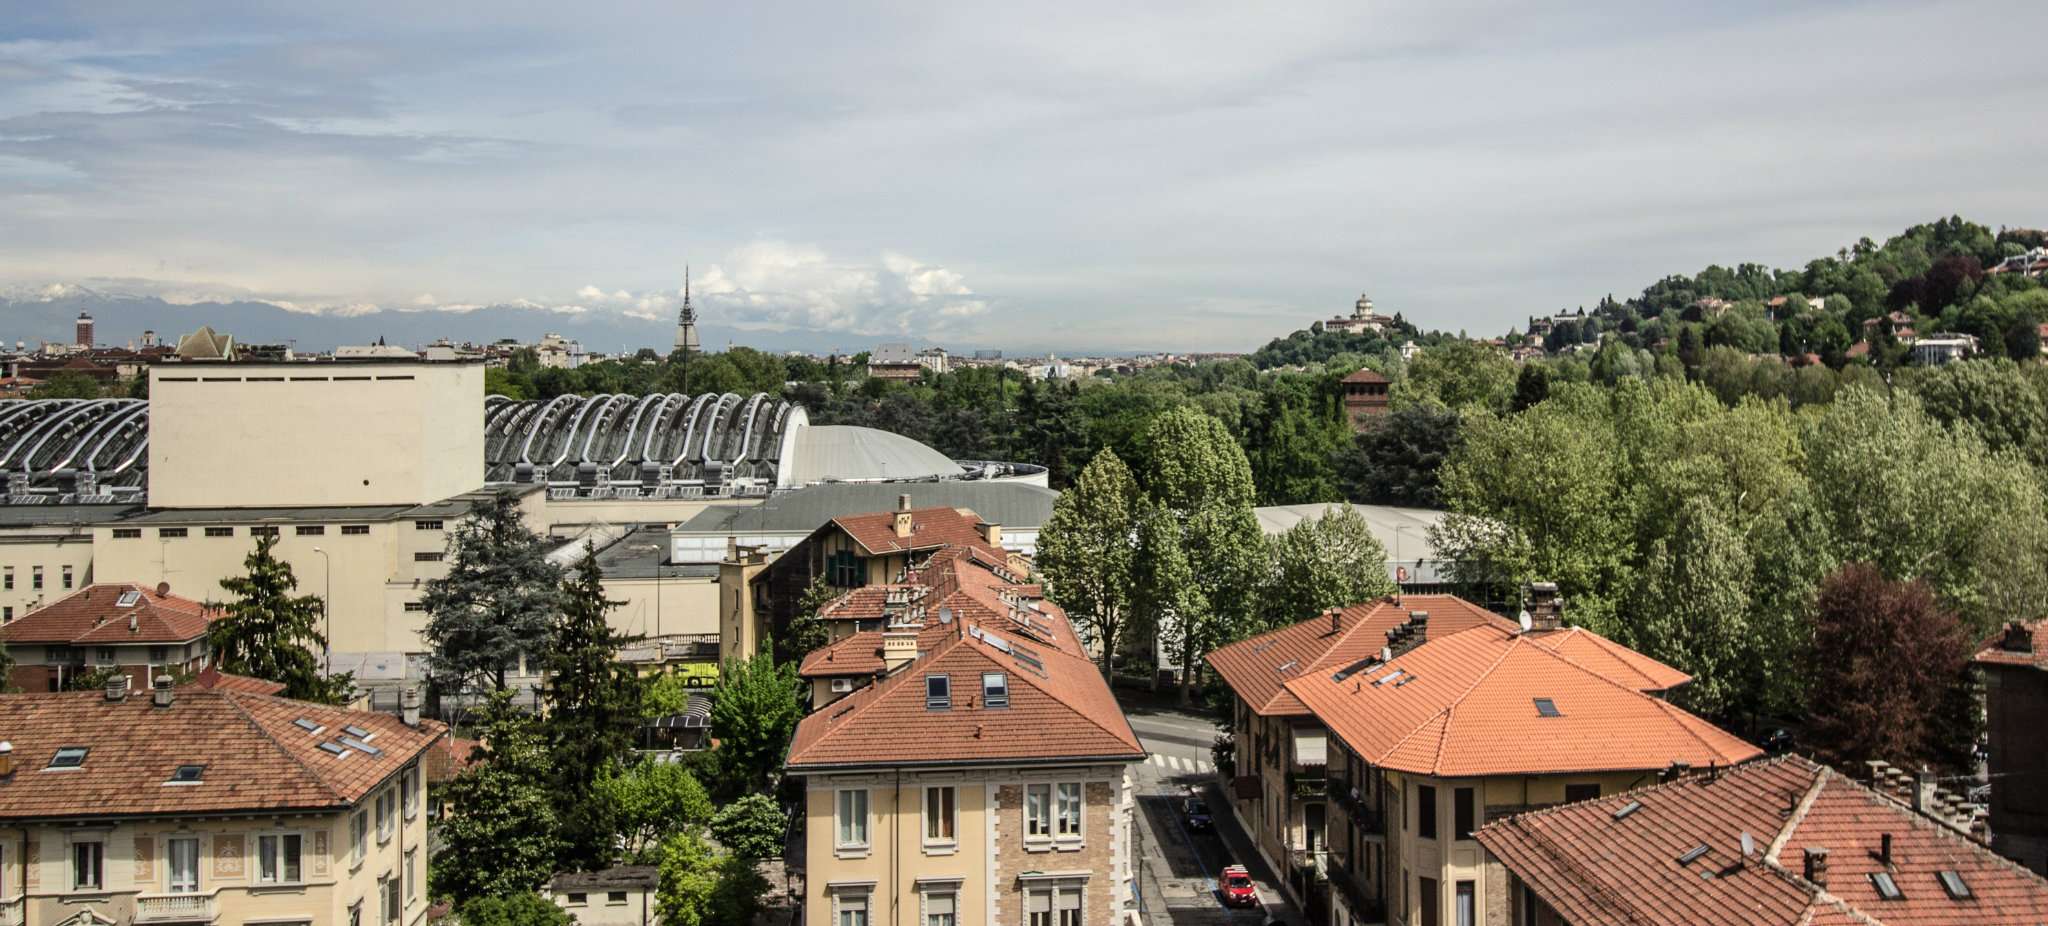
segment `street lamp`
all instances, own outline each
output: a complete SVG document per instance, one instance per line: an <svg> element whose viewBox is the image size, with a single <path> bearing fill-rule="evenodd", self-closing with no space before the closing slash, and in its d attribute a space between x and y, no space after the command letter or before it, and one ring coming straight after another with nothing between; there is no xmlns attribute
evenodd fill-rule
<svg viewBox="0 0 2048 926"><path fill-rule="evenodd" d="M331 634L331 559L325 549L315 546L312 551L323 557L323 575L324 591L322 599L323 623L323 675L331 676L332 639Z"/></svg>

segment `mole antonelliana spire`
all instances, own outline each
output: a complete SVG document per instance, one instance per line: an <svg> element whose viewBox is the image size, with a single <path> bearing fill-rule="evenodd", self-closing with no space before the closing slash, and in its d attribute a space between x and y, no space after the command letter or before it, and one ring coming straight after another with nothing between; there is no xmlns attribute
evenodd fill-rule
<svg viewBox="0 0 2048 926"><path fill-rule="evenodd" d="M701 348L696 325L697 320L696 312L690 300L689 269L686 264L685 284L677 331L674 344L675 350L690 353L700 352Z"/></svg>

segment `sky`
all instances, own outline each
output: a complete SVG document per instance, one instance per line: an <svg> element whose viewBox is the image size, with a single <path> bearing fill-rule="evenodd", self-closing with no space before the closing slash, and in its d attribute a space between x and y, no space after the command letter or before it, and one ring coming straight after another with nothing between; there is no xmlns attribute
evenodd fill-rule
<svg viewBox="0 0 2048 926"><path fill-rule="evenodd" d="M549 320L606 319L666 342L686 264L707 323L737 341L820 350L879 338L1021 350L1244 350L1349 307L1361 292L1427 328L1497 334L1533 315L1636 292L1661 276L1747 260L1786 267L1953 212L1988 225L2048 225L2048 127L2038 89L2048 82L2048 7L2038 3L1590 2L1565 5L1442 2L753 4L70 2L12 0L0 25L0 286L18 301L77 289L195 302L265 301L294 313L355 318L513 306Z"/></svg>

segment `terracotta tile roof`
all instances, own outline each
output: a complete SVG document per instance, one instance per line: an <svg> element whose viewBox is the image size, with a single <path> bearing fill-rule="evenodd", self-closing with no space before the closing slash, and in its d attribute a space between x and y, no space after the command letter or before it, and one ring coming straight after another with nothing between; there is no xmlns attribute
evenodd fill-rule
<svg viewBox="0 0 2048 926"><path fill-rule="evenodd" d="M284 684L258 678L221 672L215 665L209 665L197 674L185 687L234 691L263 695L279 695L286 689Z"/></svg>
<svg viewBox="0 0 2048 926"><path fill-rule="evenodd" d="M1918 926L1922 924L2037 924L2048 914L2048 883L1961 834L1809 760L1795 756L1752 763L1608 797L1494 820L1477 832L1479 841L1565 919L1580 926L1671 922L1749 926L1842 923ZM1806 848L1828 849L1825 892L1803 878ZM1953 899L1936 876L1940 871L1955 871L1973 896ZM1893 879L1903 898L1882 900L1870 875L1882 871ZM1891 835L1890 864L1880 859L1885 834ZM1740 844L1747 833L1754 850L1745 857ZM1706 852L1688 861L1679 860L1702 845Z"/></svg>
<svg viewBox="0 0 2048 926"><path fill-rule="evenodd" d="M2048 619L2025 622L2010 622L1998 633L1981 642L1973 660L1977 664L1987 666L2003 666L2026 667L2048 670Z"/></svg>
<svg viewBox="0 0 2048 926"><path fill-rule="evenodd" d="M1529 635L1531 640L1605 677L1644 692L1665 692L1690 682L1692 676L1584 628L1572 627L1557 631Z"/></svg>
<svg viewBox="0 0 2048 926"><path fill-rule="evenodd" d="M1430 613L1425 640L1488 624L1510 629L1514 624L1468 601L1449 595L1404 595L1397 601L1388 597L1353 605L1340 610L1337 633L1331 633L1328 616L1322 616L1221 647L1207 654L1206 661L1255 713L1271 716L1301 716L1309 713L1308 708L1283 686L1286 679L1346 665L1377 654L1385 645L1387 631L1407 621L1414 610Z"/></svg>
<svg viewBox="0 0 2048 926"><path fill-rule="evenodd" d="M223 615L200 602L172 595L159 596L155 590L128 583L92 584L0 627L0 639L9 644L50 644L93 645L186 643L204 635L211 621ZM120 604L130 592L135 596L127 606Z"/></svg>
<svg viewBox="0 0 2048 926"><path fill-rule="evenodd" d="M1001 557L1003 552L989 547L981 530L982 520L971 510L946 507L931 507L911 510L911 530L908 537L898 537L894 529L895 512L880 512L834 518L832 523L845 532L870 555L930 549L952 545L984 548Z"/></svg>
<svg viewBox="0 0 2048 926"><path fill-rule="evenodd" d="M1661 769L1675 762L1727 765L1757 757L1760 750L1683 710L1638 690L1636 678L1613 679L1538 642L1549 634L1524 634L1489 624L1430 640L1384 664L1375 664L1342 677L1333 670L1294 676L1285 685L1347 745L1373 763L1413 773L1446 777ZM1543 716L1538 700L1549 702L1557 716Z"/></svg>
<svg viewBox="0 0 2048 926"><path fill-rule="evenodd" d="M1389 377L1366 368L1362 368L1342 378L1341 383L1390 383Z"/></svg>
<svg viewBox="0 0 2048 926"><path fill-rule="evenodd" d="M478 740L443 735L437 739L422 757L423 774L429 783L441 783L455 778L470 766L473 754L480 744Z"/></svg>
<svg viewBox="0 0 2048 926"><path fill-rule="evenodd" d="M1010 582L993 571L1008 568L1006 562L989 557L978 548L953 546L937 551L906 576L906 582L858 588L823 606L819 616L829 620L879 620L892 614L920 613L923 622L918 645L920 652L934 649L948 634L958 634L939 619L943 613L996 631L1021 637L1027 645L1049 646L1084 658L1088 656L1061 608L1042 598L1042 585ZM806 654L799 668L799 676L813 678L874 674L885 666L881 657L882 633L878 630L863 630ZM891 603L892 594L907 600Z"/></svg>
<svg viewBox="0 0 2048 926"><path fill-rule="evenodd" d="M157 708L147 692L110 702L100 692L0 695L0 736L13 744L14 774L0 779L0 819L323 809L350 805L419 756L443 731L439 724L425 721L419 729L405 726L397 717L227 690L179 688L170 707ZM355 747L338 756L320 748L342 736L349 725L366 731L377 756ZM78 771L48 769L59 748L82 747L89 749ZM176 768L195 764L204 766L198 785L165 785ZM294 723L302 718L322 729L315 735Z"/></svg>
<svg viewBox="0 0 2048 926"><path fill-rule="evenodd" d="M919 657L908 666L803 718L785 763L792 773L852 766L900 766L933 763L1098 760L1136 761L1145 753L1095 664L1087 657L1065 614L1053 605L1021 594L1027 586L1006 582L977 557L951 548L931 558L914 576L929 591L919 603L922 612L904 618L919 620ZM810 678L836 674L841 660L871 672L881 670L880 631L859 633L807 657L801 671ZM951 704L943 710L927 709L924 678L943 673L951 679ZM1008 706L990 707L982 702L982 674L1001 671L1007 678ZM1030 621L1028 627L1010 616L1013 607Z"/></svg>

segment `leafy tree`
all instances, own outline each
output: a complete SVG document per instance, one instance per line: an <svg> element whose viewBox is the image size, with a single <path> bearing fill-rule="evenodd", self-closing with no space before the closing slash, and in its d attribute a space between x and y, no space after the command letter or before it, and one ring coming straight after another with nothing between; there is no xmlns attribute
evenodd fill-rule
<svg viewBox="0 0 2048 926"><path fill-rule="evenodd" d="M75 372L59 372L30 391L30 399L95 399L102 397L103 391L98 380L84 374Z"/></svg>
<svg viewBox="0 0 2048 926"><path fill-rule="evenodd" d="M687 829L702 827L713 819L715 809L706 791L687 767L679 763L659 762L647 759L622 770L615 767L606 769L593 788L596 797L610 808L605 817L614 824L619 844L627 858L644 859L670 837Z"/></svg>
<svg viewBox="0 0 2048 926"><path fill-rule="evenodd" d="M501 896L481 896L470 899L455 910L462 926L571 926L576 922L575 918L553 900L530 890Z"/></svg>
<svg viewBox="0 0 2048 926"><path fill-rule="evenodd" d="M689 684L689 677L681 673L663 673L654 678L643 691L641 701L641 719L646 720L683 713L688 707L691 695L698 690Z"/></svg>
<svg viewBox="0 0 2048 926"><path fill-rule="evenodd" d="M1853 563L1842 567L1822 584L1816 607L1809 703L1811 744L1821 757L1840 768L1859 767L1864 760L1879 759L1907 766L1954 753L1953 739L1968 742L1975 735L1972 727L1954 731L1944 719L1953 714L1953 701L1967 697L1965 682L1970 640L1954 612L1940 607L1933 590L1925 581L1891 581L1873 564Z"/></svg>
<svg viewBox="0 0 2048 926"><path fill-rule="evenodd" d="M1334 377L1327 377L1316 383L1302 376L1269 376L1261 385L1258 410L1238 429L1261 502L1268 504L1295 504L1334 500L1340 497L1332 456L1351 442L1352 432L1345 415Z"/></svg>
<svg viewBox="0 0 2048 926"><path fill-rule="evenodd" d="M1050 518L1039 533L1036 566L1044 577L1050 597L1067 611L1100 649L1103 670L1107 675L1118 652L1131 607L1132 579L1136 549L1136 519L1139 495L1133 475L1113 450L1104 449L1085 467L1073 486L1059 495Z"/></svg>
<svg viewBox="0 0 2048 926"><path fill-rule="evenodd" d="M1363 516L1346 504L1319 517L1304 519L1282 534L1273 543L1273 582L1263 599L1268 607L1267 625L1289 624L1311 618L1328 608L1350 605L1391 594L1397 590L1387 571L1389 556Z"/></svg>
<svg viewBox="0 0 2048 926"><path fill-rule="evenodd" d="M783 636L775 641L776 656L779 660L799 664L805 655L830 643L830 625L818 615L831 602L842 595L845 591L831 585L822 573L814 579L800 598L795 614Z"/></svg>
<svg viewBox="0 0 2048 926"><path fill-rule="evenodd" d="M743 793L771 790L802 712L800 686L793 663L778 663L766 653L752 657L728 659L721 669L709 722L718 743L716 751L720 776L718 797L729 800Z"/></svg>
<svg viewBox="0 0 2048 926"><path fill-rule="evenodd" d="M0 693L16 693L21 690L11 682L12 673L16 663L9 648L4 642L0 642Z"/></svg>
<svg viewBox="0 0 2048 926"><path fill-rule="evenodd" d="M1517 379L1515 365L1503 351L1481 342L1457 340L1424 350L1410 363L1405 376L1396 381L1391 391L1391 402L1397 407L1413 404L1435 404L1455 410L1474 406L1501 412L1508 408Z"/></svg>
<svg viewBox="0 0 2048 926"><path fill-rule="evenodd" d="M344 703L353 697L353 674L322 676L318 651L323 651L328 643L320 628L325 613L320 597L293 595L298 585L290 565L274 556L275 535L258 534L255 549L244 558L245 575L221 580L221 586L235 598L224 606L225 616L215 621L208 629L209 644L222 671L256 677L283 684L285 697L334 704Z"/></svg>
<svg viewBox="0 0 2048 926"><path fill-rule="evenodd" d="M1462 423L1459 413L1435 405L1414 405L1394 410L1378 419L1340 455L1338 467L1345 497L1355 502L1427 508L1443 506L1438 472L1461 439Z"/></svg>
<svg viewBox="0 0 2048 926"><path fill-rule="evenodd" d="M1181 701L1190 703L1198 669L1196 659L1211 645L1248 635L1258 629L1258 587L1263 568L1264 538L1252 509L1253 489L1248 463L1241 449L1216 420L1193 409L1177 408L1157 417L1144 438L1151 465L1144 483L1160 514L1175 522L1170 533L1161 527L1154 540L1173 538L1184 553L1194 596L1153 588L1152 594L1172 594L1179 604L1198 606L1199 610L1173 612L1183 656ZM1155 603L1159 612L1174 610Z"/></svg>
<svg viewBox="0 0 2048 926"><path fill-rule="evenodd" d="M1538 363L1525 363L1518 374L1510 410L1518 413L1543 401L1548 397L1550 385L1550 375L1547 367Z"/></svg>
<svg viewBox="0 0 2048 926"><path fill-rule="evenodd" d="M516 497L500 493L473 511L453 532L447 576L428 581L421 600L429 616L423 635L431 649L428 660L436 692L446 690L470 696L485 689L505 691L507 668L516 665L521 653L540 654L549 650L554 621L565 604L561 570L547 559L544 541L525 524Z"/></svg>
<svg viewBox="0 0 2048 926"><path fill-rule="evenodd" d="M488 693L480 715L483 744L470 767L443 787L455 810L440 823L443 850L434 856L433 893L454 898L458 907L474 898L509 896L538 889L554 871L558 848L556 800L548 784L551 776L549 753L537 721L512 705L508 690Z"/></svg>
<svg viewBox="0 0 2048 926"><path fill-rule="evenodd" d="M720 809L711 820L711 831L720 843L740 858L754 860L781 857L784 848L783 843L788 824L788 818L770 795L754 793L744 796Z"/></svg>
<svg viewBox="0 0 2048 926"><path fill-rule="evenodd" d="M545 731L550 743L554 789L560 804L564 865L582 868L601 867L612 862L613 825L607 820L609 803L597 799L592 789L602 774L632 752L642 713L641 702L646 684L631 667L617 662L619 648L632 640L613 631L605 615L617 602L606 600L593 544L588 545L564 591L565 606L555 619L551 635L553 646L543 658L547 673L544 695L546 707Z"/></svg>
<svg viewBox="0 0 2048 926"><path fill-rule="evenodd" d="M1695 679L1678 694L1694 710L1712 715L1725 713L1741 694L1744 678L1741 671L1757 641L1748 628L1753 561L1741 534L1721 510L1701 497L1687 501L1675 532L1658 540L1640 578L1637 596L1629 610L1634 619L1617 624L1628 631L1622 641L1645 654L1688 671Z"/></svg>
<svg viewBox="0 0 2048 926"><path fill-rule="evenodd" d="M751 862L733 855L717 853L701 836L689 832L671 837L662 847L657 894L657 912L664 926L744 926L752 922L769 887Z"/></svg>

